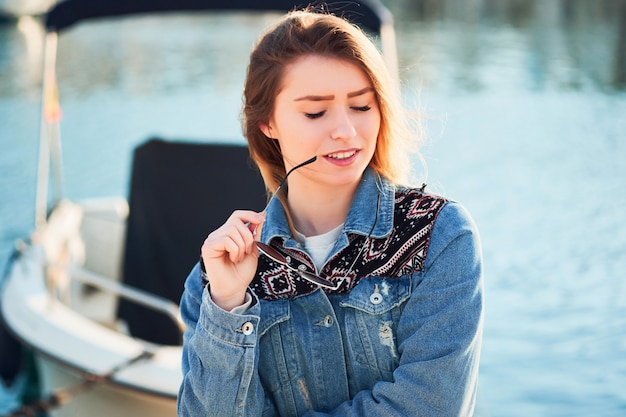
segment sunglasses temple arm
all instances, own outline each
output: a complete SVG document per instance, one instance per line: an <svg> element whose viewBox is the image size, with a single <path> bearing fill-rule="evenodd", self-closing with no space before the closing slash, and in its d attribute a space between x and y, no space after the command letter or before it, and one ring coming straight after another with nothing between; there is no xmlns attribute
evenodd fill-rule
<svg viewBox="0 0 626 417"><path fill-rule="evenodd" d="M317 156L313 156L313 157L295 166L289 170L280 182L277 188L268 201L262 212L265 212L272 201L286 182L289 175L295 170L312 163L317 160Z"/></svg>

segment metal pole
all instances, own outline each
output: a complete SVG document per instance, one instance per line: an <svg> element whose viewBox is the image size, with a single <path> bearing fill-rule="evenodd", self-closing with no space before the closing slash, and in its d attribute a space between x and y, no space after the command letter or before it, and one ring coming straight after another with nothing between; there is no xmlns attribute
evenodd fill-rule
<svg viewBox="0 0 626 417"><path fill-rule="evenodd" d="M53 136L53 130L58 127L58 121L60 117L60 112L56 79L56 57L58 36L56 32L50 32L46 34L44 45L44 54L40 130L40 135L37 182L35 216L35 226L38 227L46 222L47 215L49 178L50 172L51 136Z"/></svg>

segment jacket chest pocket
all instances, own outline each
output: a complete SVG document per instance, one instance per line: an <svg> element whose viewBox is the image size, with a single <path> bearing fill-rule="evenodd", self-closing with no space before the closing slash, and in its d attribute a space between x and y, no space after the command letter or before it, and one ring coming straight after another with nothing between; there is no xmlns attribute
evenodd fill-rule
<svg viewBox="0 0 626 417"><path fill-rule="evenodd" d="M399 356L396 337L398 323L405 303L410 296L410 277L406 276L398 278L388 279L375 277L362 279L344 300L338 304L345 309L345 334L350 354L357 363L363 366L382 373L381 377L388 379L399 363Z"/></svg>

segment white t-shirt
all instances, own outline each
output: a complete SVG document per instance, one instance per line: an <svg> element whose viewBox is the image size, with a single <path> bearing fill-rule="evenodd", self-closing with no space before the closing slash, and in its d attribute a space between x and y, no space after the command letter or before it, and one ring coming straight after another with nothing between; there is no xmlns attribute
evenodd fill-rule
<svg viewBox="0 0 626 417"><path fill-rule="evenodd" d="M344 224L343 223L328 232L314 236L306 237L299 232L297 232L299 239L303 242L305 250L309 253L318 271L322 268L343 229Z"/></svg>

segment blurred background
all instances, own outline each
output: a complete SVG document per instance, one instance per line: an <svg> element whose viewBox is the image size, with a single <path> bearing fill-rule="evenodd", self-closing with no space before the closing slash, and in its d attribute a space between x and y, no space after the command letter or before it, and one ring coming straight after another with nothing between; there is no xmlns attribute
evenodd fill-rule
<svg viewBox="0 0 626 417"><path fill-rule="evenodd" d="M480 383L482 405L490 416L625 416L626 408L626 0L383 0L395 16L402 88L407 106L422 117L429 189L461 202L472 213L481 233L485 258L486 316ZM200 17L186 14L167 21L152 17L106 25L81 26L60 38L58 67L63 119L61 124L65 163L66 197L127 195L131 148L152 134L192 140L217 137L227 141L242 141L238 119L245 66L252 41L273 18L259 24L240 16ZM0 25L0 266L5 265L16 239L26 236L34 225L34 200L37 163L43 29L37 17L4 20ZM0 389L0 413L10 405L10 390ZM6 10L30 3L0 1Z"/></svg>

